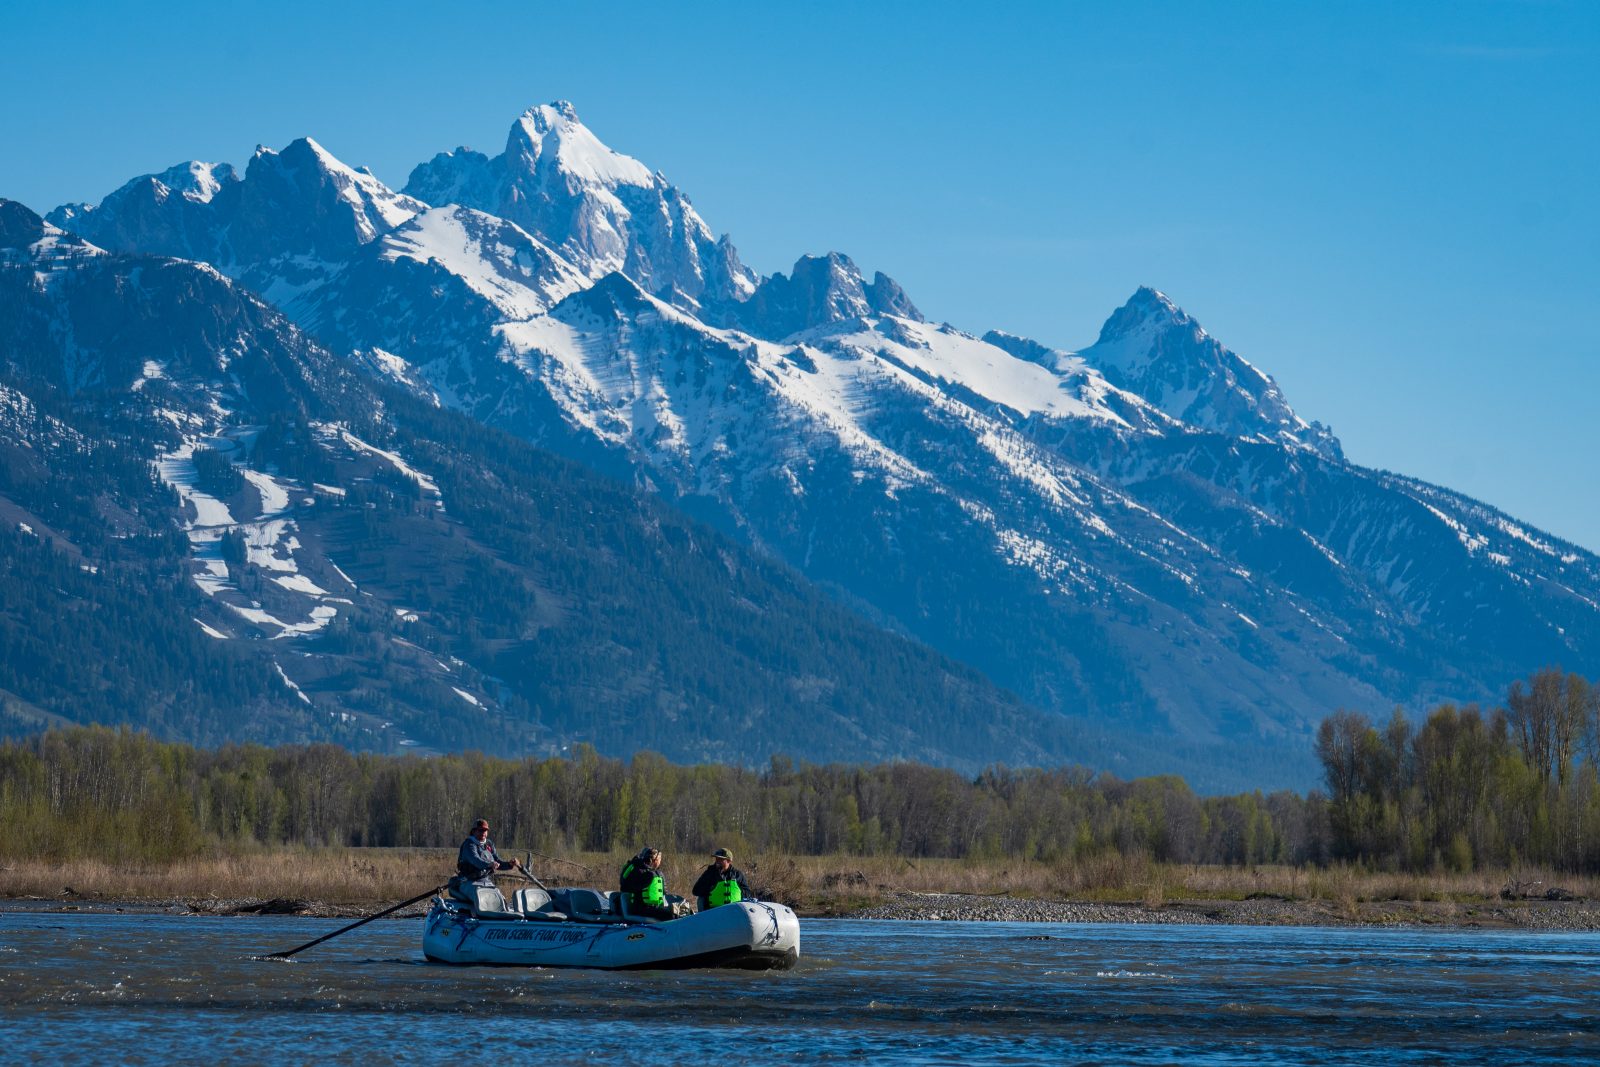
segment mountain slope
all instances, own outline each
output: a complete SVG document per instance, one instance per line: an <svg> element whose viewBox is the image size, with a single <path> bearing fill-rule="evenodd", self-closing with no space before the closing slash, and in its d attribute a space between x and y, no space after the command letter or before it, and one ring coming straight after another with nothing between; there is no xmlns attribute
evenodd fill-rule
<svg viewBox="0 0 1600 1067"><path fill-rule="evenodd" d="M554 752L582 740L615 754L651 747L673 758L758 762L779 751L804 759L915 758L975 768L1018 751L1038 760L1070 743L1065 730L964 668L865 623L820 595L794 573L622 486L366 376L313 343L275 311L209 267L172 259L58 251L73 240L12 204L0 202L4 263L0 268L0 515L8 567L0 671L8 730L57 721L123 721L205 741L327 738L362 747Z"/></svg>

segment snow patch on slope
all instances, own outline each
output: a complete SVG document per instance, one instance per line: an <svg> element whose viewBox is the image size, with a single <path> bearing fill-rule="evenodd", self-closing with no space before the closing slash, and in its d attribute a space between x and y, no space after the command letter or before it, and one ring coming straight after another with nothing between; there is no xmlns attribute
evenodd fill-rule
<svg viewBox="0 0 1600 1067"><path fill-rule="evenodd" d="M1112 391L1110 386L1084 393L1070 391L1062 373L1021 359L996 346L946 326L887 316L875 325L862 321L854 331L840 333L826 327L801 337L820 347L846 349L862 356L881 355L932 381L952 385L1024 415L1043 415L1065 418L1091 418L1126 427L1128 422L1098 399Z"/></svg>
<svg viewBox="0 0 1600 1067"><path fill-rule="evenodd" d="M542 312L585 285L586 277L545 245L514 224L468 208L452 205L428 210L382 238L382 259L392 261L404 258L425 263L431 261L460 278L469 288L492 303L508 319L526 319Z"/></svg>
<svg viewBox="0 0 1600 1067"><path fill-rule="evenodd" d="M195 510L195 518L184 524L196 568L192 576L198 588L236 614L282 639L320 631L337 616L337 608L325 601L326 591L301 574L295 553L301 546L293 532L297 527L290 513L290 485L266 473L240 467L238 472L256 491L260 501L260 515L247 523L237 520L226 503L200 489L193 453L203 442L197 438L187 438L179 448L158 457L155 464L159 477ZM287 622L251 601L247 604L222 555L223 537L232 532L244 540L247 564L273 574L274 583L287 593L313 599L307 621ZM245 428L234 428L230 437L213 438L203 444L225 454L238 449L238 438L254 432ZM209 627L204 627L214 638L227 636Z"/></svg>

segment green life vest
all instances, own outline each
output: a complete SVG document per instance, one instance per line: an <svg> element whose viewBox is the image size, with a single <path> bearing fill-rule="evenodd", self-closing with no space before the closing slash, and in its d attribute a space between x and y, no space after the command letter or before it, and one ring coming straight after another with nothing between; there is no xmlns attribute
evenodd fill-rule
<svg viewBox="0 0 1600 1067"><path fill-rule="evenodd" d="M708 897L708 903L711 908L742 901L742 894L738 881L732 878L718 880L712 889Z"/></svg>
<svg viewBox="0 0 1600 1067"><path fill-rule="evenodd" d="M645 905L659 908L667 906L664 891L664 882L659 872L651 872L650 880L643 889L638 891L639 901ZM624 868L622 874L622 880L626 881L636 868L631 860Z"/></svg>
<svg viewBox="0 0 1600 1067"><path fill-rule="evenodd" d="M650 882L646 885L641 894L644 903L649 906L660 908L666 906L666 902L663 879L659 873L653 873Z"/></svg>

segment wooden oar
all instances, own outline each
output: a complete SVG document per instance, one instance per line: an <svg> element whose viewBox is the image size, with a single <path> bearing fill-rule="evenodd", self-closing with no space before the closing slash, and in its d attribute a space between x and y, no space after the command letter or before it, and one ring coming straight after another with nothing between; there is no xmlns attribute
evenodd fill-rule
<svg viewBox="0 0 1600 1067"><path fill-rule="evenodd" d="M261 958L268 959L286 959L301 951L331 939L376 919L392 913L412 904L419 902L448 888L448 883L429 890L424 893L360 920L328 934L289 950L270 954Z"/></svg>
<svg viewBox="0 0 1600 1067"><path fill-rule="evenodd" d="M531 871L531 860L532 852L529 853L530 859L516 872L548 893L550 891L548 886L534 876Z"/></svg>
<svg viewBox="0 0 1600 1067"><path fill-rule="evenodd" d="M594 869L586 865L577 862L550 856L535 852L530 852L529 856L536 856L554 863L560 863L581 869L587 873L592 875Z"/></svg>

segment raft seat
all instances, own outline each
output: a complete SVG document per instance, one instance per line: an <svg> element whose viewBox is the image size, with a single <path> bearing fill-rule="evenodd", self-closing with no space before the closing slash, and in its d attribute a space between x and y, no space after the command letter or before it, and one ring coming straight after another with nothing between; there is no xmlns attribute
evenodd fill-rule
<svg viewBox="0 0 1600 1067"><path fill-rule="evenodd" d="M649 915L635 915L627 903L627 893L618 893L613 897L619 914L624 918L633 923L657 923L666 921L657 916Z"/></svg>
<svg viewBox="0 0 1600 1067"><path fill-rule="evenodd" d="M524 888L516 891L513 896L513 908L524 918L538 920L551 920L562 921L568 919L568 915L556 908L550 893L541 888Z"/></svg>
<svg viewBox="0 0 1600 1067"><path fill-rule="evenodd" d="M574 888L567 891L567 909L575 915L586 916L609 914L610 910L609 904L603 896L595 890L583 888Z"/></svg>
<svg viewBox="0 0 1600 1067"><path fill-rule="evenodd" d="M521 919L521 914L508 908L507 902L497 887L474 886L475 896L473 911L477 918L494 920L503 919Z"/></svg>
<svg viewBox="0 0 1600 1067"><path fill-rule="evenodd" d="M516 910L526 915L539 910L552 904L550 894L542 888L523 888L515 891L513 895L513 905Z"/></svg>
<svg viewBox="0 0 1600 1067"><path fill-rule="evenodd" d="M612 913L610 895L589 888L570 888L558 891L554 904L578 921L589 922L614 923L624 921Z"/></svg>

